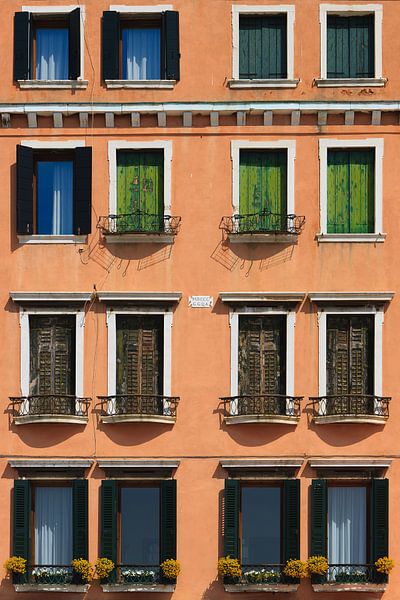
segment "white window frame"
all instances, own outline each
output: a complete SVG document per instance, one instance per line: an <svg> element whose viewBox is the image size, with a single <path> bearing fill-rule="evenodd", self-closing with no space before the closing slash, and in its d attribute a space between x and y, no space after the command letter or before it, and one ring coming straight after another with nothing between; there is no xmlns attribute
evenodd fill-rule
<svg viewBox="0 0 400 600"><path fill-rule="evenodd" d="M172 355L172 335L173 313L171 309L165 309L158 307L133 307L131 308L108 308L106 314L106 321L108 332L108 396L116 396L116 335L117 331L116 324L116 315L159 315L163 316L163 396L171 396L171 377Z"/></svg>
<svg viewBox="0 0 400 600"><path fill-rule="evenodd" d="M286 396L294 396L294 350L295 342L294 338L296 317L296 313L294 309L290 307L285 308L271 307L255 307L245 306L230 310L229 315L229 321L231 332L230 371L230 389L232 397L238 396L239 390L239 334L240 330L239 323L240 316L247 315L273 316L280 315L286 316ZM290 401L287 402L287 415L293 415L294 407ZM232 400L231 407L231 415L237 414L237 404Z"/></svg>
<svg viewBox="0 0 400 600"><path fill-rule="evenodd" d="M326 372L327 362L327 315L338 315L342 314L351 315L374 315L374 395L378 396L382 396L382 386L383 344L382 342L383 336L384 311L383 307L368 306L362 307L357 306L353 307L349 306L329 306L319 309L317 313L319 332L319 396L326 396L327 382L327 376Z"/></svg>
<svg viewBox="0 0 400 600"><path fill-rule="evenodd" d="M321 4L320 7L321 65L321 80L328 85L335 86L335 82L339 87L343 87L348 82L351 86L360 81L361 85L374 85L374 80L376 85L383 85L382 74L382 33L383 11L383 5L379 4L353 4L349 5L331 4ZM375 73L373 79L353 78L355 79L327 79L327 17L332 14L341 16L364 15L374 14L374 39L375 53L374 57L375 67Z"/></svg>
<svg viewBox="0 0 400 600"><path fill-rule="evenodd" d="M287 214L295 214L294 199L294 177L296 153L296 140L279 140L271 142L264 142L244 140L240 141L231 141L232 180L232 187L233 193L232 197L233 215L240 213L240 150L253 149L266 150L283 149L287 150Z"/></svg>
<svg viewBox="0 0 400 600"><path fill-rule="evenodd" d="M28 12L35 15L46 16L57 14L67 15L74 10L80 8L80 74L76 80L34 80L20 81L19 84L21 88L28 88L32 89L37 88L46 88L55 87L59 88L80 87L87 87L88 82L84 80L84 63L85 41L85 34L84 30L85 22L85 6L78 4L73 5L57 6L22 6L22 12Z"/></svg>
<svg viewBox="0 0 400 600"><path fill-rule="evenodd" d="M354 139L350 140L336 139L319 139L319 146L320 174L320 233L316 235L319 242L384 242L386 235L382 231L383 226L382 222L383 194L383 168L384 142L383 138L370 138L368 139ZM354 148L373 148L375 151L375 201L374 232L370 233L327 233L328 176L328 166L327 162L328 150L335 148L349 149Z"/></svg>
<svg viewBox="0 0 400 600"><path fill-rule="evenodd" d="M30 315L75 315L76 320L75 341L75 395L79 398L83 397L84 385L84 340L85 312L83 308L43 307L28 308L20 307L19 315L21 335L20 358L21 396L30 396L30 328L29 319Z"/></svg>
<svg viewBox="0 0 400 600"><path fill-rule="evenodd" d="M172 159L172 141L133 142L129 141L120 140L108 142L109 179L109 214L117 214L117 150L155 150L153 149L163 150L164 154L164 216L171 216L171 203L172 191L171 187L172 179L171 167Z"/></svg>
<svg viewBox="0 0 400 600"><path fill-rule="evenodd" d="M238 88L245 87L296 87L299 81L294 79L294 37L295 5L234 5L232 8L232 35L233 57L232 72L233 78L230 82L230 87L234 87ZM259 80L244 80L239 78L239 22L241 14L246 15L286 14L287 20L287 78L274 80L273 79Z"/></svg>

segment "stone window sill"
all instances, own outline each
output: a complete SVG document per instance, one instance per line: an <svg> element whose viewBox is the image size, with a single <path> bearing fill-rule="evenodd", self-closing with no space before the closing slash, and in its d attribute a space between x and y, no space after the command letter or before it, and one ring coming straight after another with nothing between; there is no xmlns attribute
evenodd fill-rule
<svg viewBox="0 0 400 600"><path fill-rule="evenodd" d="M165 415L162 415L126 414L119 415L101 416L100 420L104 423L114 424L117 423L141 423L145 422L170 424L174 424L176 421L176 417L169 416Z"/></svg>
<svg viewBox="0 0 400 600"><path fill-rule="evenodd" d="M317 87L383 87L387 84L387 79L383 78L345 78L341 79L331 78L332 79L324 78L314 80Z"/></svg>
<svg viewBox="0 0 400 600"><path fill-rule="evenodd" d="M225 417L225 423L228 425L242 424L261 423L279 424L292 425L296 425L299 421L299 417L292 416L286 415L237 415L235 416Z"/></svg>
<svg viewBox="0 0 400 600"><path fill-rule="evenodd" d="M88 85L88 81L86 80L23 80L18 80L18 86L22 89L86 89Z"/></svg>
<svg viewBox="0 0 400 600"><path fill-rule="evenodd" d="M234 234L230 233L228 236L229 242L233 244L248 243L256 243L283 244L287 244L296 245L298 242L298 234L294 234L266 233L258 233L248 234L244 233Z"/></svg>
<svg viewBox="0 0 400 600"><path fill-rule="evenodd" d="M67 424L82 425L86 425L88 421L88 417L72 415L29 415L25 416L14 417L14 421L15 425L21 425L43 423L56 423Z"/></svg>
<svg viewBox="0 0 400 600"><path fill-rule="evenodd" d="M382 243L385 241L386 235L381 233L339 234L334 234L320 233L316 235L316 240L320 243L336 243L334 242L345 243L347 242L352 243Z"/></svg>
<svg viewBox="0 0 400 600"><path fill-rule="evenodd" d="M174 89L176 84L176 80L105 80L105 82L107 89Z"/></svg>
<svg viewBox="0 0 400 600"><path fill-rule="evenodd" d="M327 424L342 424L346 423L357 424L361 424L384 425L388 418L380 415L331 415L329 416L318 416L313 419L314 423L322 425Z"/></svg>
<svg viewBox="0 0 400 600"><path fill-rule="evenodd" d="M298 584L281 584L225 584L224 588L226 592L236 593L249 592L259 592L266 593L264 592L275 593L295 593L299 587Z"/></svg>
<svg viewBox="0 0 400 600"><path fill-rule="evenodd" d="M136 234L132 233L126 233L122 234L103 234L108 244L141 243L164 244L174 244L175 235L161 234L152 234L140 233Z"/></svg>
<svg viewBox="0 0 400 600"><path fill-rule="evenodd" d="M19 244L87 244L87 235L17 235Z"/></svg>
<svg viewBox="0 0 400 600"><path fill-rule="evenodd" d="M314 592L357 592L363 592L371 594L374 593L383 593L386 589L386 584L358 583L341 584L333 583L327 583L323 584L313 584L312 587Z"/></svg>
<svg viewBox="0 0 400 600"><path fill-rule="evenodd" d="M146 592L155 593L153 592L162 593L171 593L175 591L175 584L158 584L152 585L130 584L104 584L101 586L103 592L109 592L113 593L118 592L132 593L137 592L143 593Z"/></svg>
<svg viewBox="0 0 400 600"><path fill-rule="evenodd" d="M49 593L47 592L60 593L60 592L67 593L86 593L89 589L89 585L58 584L14 584L14 588L16 592L42 593L44 592Z"/></svg>
<svg viewBox="0 0 400 600"><path fill-rule="evenodd" d="M296 88L301 80L297 79L233 79L228 81L228 85L230 89L272 88Z"/></svg>

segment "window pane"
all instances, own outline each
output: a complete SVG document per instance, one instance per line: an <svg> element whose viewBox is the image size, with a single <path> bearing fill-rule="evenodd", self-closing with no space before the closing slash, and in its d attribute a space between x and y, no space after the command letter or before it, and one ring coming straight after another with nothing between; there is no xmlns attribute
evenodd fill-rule
<svg viewBox="0 0 400 600"><path fill-rule="evenodd" d="M61 565L70 566L72 558L72 489L69 487L37 487L35 491L35 563L38 565Z"/></svg>
<svg viewBox="0 0 400 600"><path fill-rule="evenodd" d="M67 80L69 76L69 36L68 29L64 29L36 28L36 78L40 80Z"/></svg>
<svg viewBox="0 0 400 600"><path fill-rule="evenodd" d="M367 559L366 550L366 531L367 527L366 508L366 487L330 487L328 490L328 560L330 564L357 564L361 565L365 564Z"/></svg>
<svg viewBox="0 0 400 600"><path fill-rule="evenodd" d="M121 487L121 563L127 565L155 566L159 564L160 556L160 495L158 487L150 488Z"/></svg>
<svg viewBox="0 0 400 600"><path fill-rule="evenodd" d="M42 161L37 162L37 233L50 235L73 234L73 161L56 161L52 162Z"/></svg>
<svg viewBox="0 0 400 600"><path fill-rule="evenodd" d="M242 565L279 564L281 560L281 491L279 487L242 487Z"/></svg>
<svg viewBox="0 0 400 600"><path fill-rule="evenodd" d="M126 80L145 80L160 79L160 28L146 28L142 29L136 28L126 28L122 30L122 78Z"/></svg>

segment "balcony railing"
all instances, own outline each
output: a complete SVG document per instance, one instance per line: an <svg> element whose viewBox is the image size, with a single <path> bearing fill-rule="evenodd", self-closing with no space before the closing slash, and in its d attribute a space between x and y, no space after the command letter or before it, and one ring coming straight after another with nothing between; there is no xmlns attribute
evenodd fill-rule
<svg viewBox="0 0 400 600"><path fill-rule="evenodd" d="M30 395L32 396L10 397L10 401L12 406L12 413L14 418L23 417L66 416L80 417L87 418L91 398L81 398L74 395Z"/></svg>
<svg viewBox="0 0 400 600"><path fill-rule="evenodd" d="M296 580L288 577L283 573L284 565L282 564L264 564L262 565L258 564L256 565L242 565L242 574L240 578L233 579L225 578L224 581L229 584L246 585L262 585L289 584L296 583Z"/></svg>
<svg viewBox="0 0 400 600"><path fill-rule="evenodd" d="M305 223L305 217L292 214L265 212L250 214L236 214L232 216L223 216L220 223L220 229L224 230L227 234L266 234L270 233L275 234L299 235Z"/></svg>
<svg viewBox="0 0 400 600"><path fill-rule="evenodd" d="M78 585L82 585L83 583L80 575L76 573L70 565L27 565L25 574L19 574L17 573L13 575L13 580L15 584L60 585L69 585L73 584Z"/></svg>
<svg viewBox="0 0 400 600"><path fill-rule="evenodd" d="M101 416L106 417L129 416L136 415L144 417L147 416L160 416L176 418L177 408L179 401L179 397L174 397L159 395L128 395L100 396L98 397L101 402Z"/></svg>
<svg viewBox="0 0 400 600"><path fill-rule="evenodd" d="M159 234L163 234L171 236L175 236L179 230L181 222L181 216L175 216L154 214L138 211L133 213L123 214L118 215L114 214L99 217L98 223L97 227L101 230L104 235L143 234L141 235Z"/></svg>
<svg viewBox="0 0 400 600"><path fill-rule="evenodd" d="M389 405L391 398L372 395L367 395L349 394L347 395L330 395L318 397L310 397L313 405L313 413L314 417L332 417L336 416L349 417L367 417L365 416L389 418Z"/></svg>
<svg viewBox="0 0 400 600"><path fill-rule="evenodd" d="M283 416L298 418L300 417L300 403L303 397L297 396L275 395L239 395L241 396L224 397L220 399L224 404L224 409L225 417L244 416L262 416L266 417Z"/></svg>
<svg viewBox="0 0 400 600"><path fill-rule="evenodd" d="M313 583L342 584L356 584L379 583L385 583L387 580L387 576L377 572L375 566L370 564L329 564L327 575L313 575L312 579Z"/></svg>
<svg viewBox="0 0 400 600"><path fill-rule="evenodd" d="M159 565L117 565L110 574L108 578L101 583L120 584L136 584L142 586L165 583Z"/></svg>

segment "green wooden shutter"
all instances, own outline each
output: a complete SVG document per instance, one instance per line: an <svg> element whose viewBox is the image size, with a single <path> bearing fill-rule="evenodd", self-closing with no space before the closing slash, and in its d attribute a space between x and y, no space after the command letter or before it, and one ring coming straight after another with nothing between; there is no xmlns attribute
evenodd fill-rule
<svg viewBox="0 0 400 600"><path fill-rule="evenodd" d="M129 231L162 231L163 227L164 203L164 156L162 151L120 151L117 155L117 199L118 215L129 215L119 219L119 229Z"/></svg>
<svg viewBox="0 0 400 600"><path fill-rule="evenodd" d="M30 540L30 482L27 480L14 480L13 503L13 555L20 556L28 560L29 562Z"/></svg>
<svg viewBox="0 0 400 600"><path fill-rule="evenodd" d="M345 150L328 150L328 172L327 233L369 233L374 232L375 214L375 154L374 149L349 151Z"/></svg>
<svg viewBox="0 0 400 600"><path fill-rule="evenodd" d="M326 480L318 479L312 481L311 498L311 555L318 555L327 556L327 484Z"/></svg>
<svg viewBox="0 0 400 600"><path fill-rule="evenodd" d="M371 511L371 558L370 562L373 563L379 558L388 555L388 529L389 519L388 496L389 484L388 479L372 479L372 486Z"/></svg>
<svg viewBox="0 0 400 600"><path fill-rule="evenodd" d="M81 558L88 559L88 480L74 480L72 485L73 493L73 558Z"/></svg>
<svg viewBox="0 0 400 600"><path fill-rule="evenodd" d="M343 17L345 16L328 15L327 22L327 78L371 78L375 76L374 53L374 15Z"/></svg>
<svg viewBox="0 0 400 600"><path fill-rule="evenodd" d="M283 533L283 562L292 559L300 558L300 479L292 480L285 480L283 491L284 496Z"/></svg>
<svg viewBox="0 0 400 600"><path fill-rule="evenodd" d="M163 480L160 488L161 496L161 537L160 558L160 562L169 559L177 559L177 539L177 484L176 480Z"/></svg>
<svg viewBox="0 0 400 600"><path fill-rule="evenodd" d="M239 79L287 79L287 30L286 15L252 16L242 16L239 21Z"/></svg>
<svg viewBox="0 0 400 600"><path fill-rule="evenodd" d="M81 15L80 8L77 8L69 13L69 80L77 80L81 73L81 30L80 32L81 24Z"/></svg>
<svg viewBox="0 0 400 600"><path fill-rule="evenodd" d="M31 78L30 74L31 68L30 62L31 50L31 17L29 12L16 12L14 16L14 81L27 80Z"/></svg>
<svg viewBox="0 0 400 600"><path fill-rule="evenodd" d="M273 217L266 215L262 216L251 225L257 230L278 231L285 229L287 209L287 151L246 151L240 150L240 188L239 211L241 215L255 215L261 213L272 213L276 215L282 215L281 218Z"/></svg>
<svg viewBox="0 0 400 600"><path fill-rule="evenodd" d="M226 479L225 482L224 505L224 555L234 558L240 559L239 534L240 495L240 480Z"/></svg>
<svg viewBox="0 0 400 600"><path fill-rule="evenodd" d="M117 564L117 481L113 480L103 480L101 487L101 557L108 558Z"/></svg>

